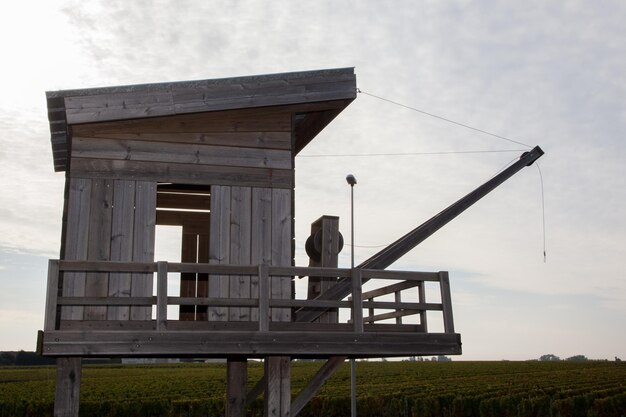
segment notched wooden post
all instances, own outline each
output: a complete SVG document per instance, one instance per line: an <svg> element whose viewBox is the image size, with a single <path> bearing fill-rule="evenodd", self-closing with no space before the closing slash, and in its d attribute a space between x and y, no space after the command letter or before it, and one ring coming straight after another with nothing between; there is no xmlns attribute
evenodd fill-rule
<svg viewBox="0 0 626 417"><path fill-rule="evenodd" d="M444 329L445 333L454 333L454 328L452 308L450 288L449 280L449 276L447 271L439 271L440 282L441 296L443 315Z"/></svg>

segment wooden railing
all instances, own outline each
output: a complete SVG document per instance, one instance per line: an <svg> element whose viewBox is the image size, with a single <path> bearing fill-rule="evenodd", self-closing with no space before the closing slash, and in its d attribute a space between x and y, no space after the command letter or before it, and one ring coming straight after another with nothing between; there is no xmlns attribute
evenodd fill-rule
<svg viewBox="0 0 626 417"><path fill-rule="evenodd" d="M263 265L247 266L157 262L62 261L52 260L49 264L47 300L44 328L38 339L38 349L43 355L60 357L75 356L126 356L147 357L162 356L227 357L231 356L262 357L275 355L297 357L329 357L333 356L362 357L461 354L460 335L454 332L447 272L436 273L357 269L294 267L283 267ZM168 276L172 273L208 274L210 279L241 276L252 277L258 282L258 295L252 298L182 297L168 295ZM273 295L270 286L273 278L292 279L306 276L331 277L351 284L350 295L342 300L296 299L288 294ZM87 296L78 294L76 282L103 279L124 274L139 278L141 283L152 283L156 289L146 288L143 296ZM209 315L207 320L179 320L174 313L168 319L168 308L182 305L208 306L209 313L231 308L250 311L250 320L228 321L230 315ZM303 321L312 311L323 312L329 309L340 309L340 322L330 323ZM443 321L440 332L427 331L426 314L431 311L441 312ZM429 282L438 284L441 296L440 302L428 303L424 297L424 285ZM63 295L63 280L66 275L71 278L73 295ZM368 289L378 282L385 283L378 288L363 292L362 283L367 281ZM131 314L116 314L121 307ZM402 295L414 291L411 299ZM427 326L432 327L432 317Z"/></svg>
<svg viewBox="0 0 626 417"><path fill-rule="evenodd" d="M45 330L60 330L60 308L72 306L111 306L156 307L156 320L152 320L155 330L166 331L176 320L168 320L168 306L179 305L191 305L259 308L258 321L254 322L254 330L267 333L275 323L271 321L270 309L275 308L306 309L349 309L351 319L344 323L337 323L338 328L363 334L366 326L395 318L395 324L421 332L427 332L427 311L442 311L444 333L454 333L449 281L447 272L417 272L357 269L294 267L281 267L264 265L252 266L219 265L207 264L158 262L69 261L50 260L49 267ZM156 296L129 297L109 296L64 296L60 294L60 279L63 273L94 273L102 274L85 274L86 279L97 279L105 273L156 273ZM241 275L258 277L258 298L177 297L168 295L168 273L196 273L233 276ZM315 276L352 279L352 295L345 300L299 299L284 299L272 298L270 291L270 279L275 276L286 277ZM438 303L427 303L425 299L425 282L438 282L442 301ZM362 292L362 279L388 281L399 281L373 290ZM417 288L417 301L402 301L402 293ZM419 324L402 322L406 316L419 316ZM384 301L379 298L394 294L394 301ZM298 323L298 329L307 329L306 323ZM375 310L391 310L388 312L375 314ZM187 329L200 322L189 322ZM284 328L290 327L283 323Z"/></svg>

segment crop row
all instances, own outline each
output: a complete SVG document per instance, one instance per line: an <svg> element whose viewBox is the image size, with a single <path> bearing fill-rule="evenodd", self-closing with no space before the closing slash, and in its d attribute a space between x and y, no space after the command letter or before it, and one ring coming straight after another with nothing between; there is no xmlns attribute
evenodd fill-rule
<svg viewBox="0 0 626 417"><path fill-rule="evenodd" d="M616 417L626 415L626 364L604 362L572 363L512 362L449 362L445 363L415 362L358 362L357 366L358 404L359 416L456 416L481 416L552 417L583 416ZM84 366L81 389L81 415L120 416L217 416L223 414L225 395L226 372L224 364L169 364L165 365ZM52 416L55 367L33 367L29 368L0 368L0 416ZM350 393L349 366L344 366L331 378L318 395L302 412L302 416L350 416ZM322 363L316 362L293 362L292 367L292 395L297 395ZM263 365L251 362L248 367L248 384L250 389L262 377ZM249 409L249 416L262 415L262 403L259 398Z"/></svg>

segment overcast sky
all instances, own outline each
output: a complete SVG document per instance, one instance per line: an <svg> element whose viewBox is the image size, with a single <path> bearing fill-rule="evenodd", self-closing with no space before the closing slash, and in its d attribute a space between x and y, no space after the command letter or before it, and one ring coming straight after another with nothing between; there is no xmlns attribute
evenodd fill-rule
<svg viewBox="0 0 626 417"><path fill-rule="evenodd" d="M626 357L626 171L624 167L626 152L626 2L614 1L341 1L43 1L22 1L0 5L0 36L2 47L0 118L0 350L35 349L36 330L42 329L47 259L58 257L64 175L53 171L44 91L224 77L354 66L360 90L442 116L546 150L539 162L544 179L547 262L543 258L542 206L539 170L535 166L525 169L391 267L395 269L450 271L456 330L462 334L464 355L460 359L531 359L550 352L562 357L583 354L591 358ZM357 264L425 220L476 187L521 154L526 147L471 131L362 94L296 158L296 263L305 265L304 243L311 222L323 214L339 215L344 236L349 236L349 188L344 177L351 172L359 181L355 188ZM483 151L515 152L426 155L351 156L310 157L314 155L337 155ZM339 258L343 267L349 264L348 248Z"/></svg>

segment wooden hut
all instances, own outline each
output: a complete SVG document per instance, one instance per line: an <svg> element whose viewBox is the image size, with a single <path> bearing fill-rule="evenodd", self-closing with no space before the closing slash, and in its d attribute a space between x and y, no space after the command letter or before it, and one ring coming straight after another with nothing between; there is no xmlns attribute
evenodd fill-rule
<svg viewBox="0 0 626 417"><path fill-rule="evenodd" d="M41 354L58 358L56 416L78 416L81 356L155 357L228 357L229 380L227 413L233 417L244 414L246 398L264 391L267 415L295 415L345 357L392 356L460 353L460 339L453 329L446 274L337 269L338 219L327 216L314 223L312 231L326 230L316 249L322 255L307 268L294 267L294 157L356 97L356 79L352 68L221 79L47 92L55 171L65 171L66 178L60 260L50 261L45 325L38 342ZM333 358L315 381L291 404L288 361L295 357ZM182 263L154 262L155 225L181 226ZM265 358L266 376L253 393L245 393L246 361L249 357ZM329 299L321 294L340 280L351 281L350 298ZM295 300L292 282L302 276L311 276L310 300ZM443 311L445 332L427 333L426 310ZM402 281L362 295L360 282L374 277ZM425 303L424 281L440 282L442 293L441 303ZM180 297L167 294L168 274L180 273ZM419 300L403 303L400 291L418 289ZM351 311L351 320L341 323L335 311L342 308ZM393 302L376 301L378 296L397 294ZM168 306L179 306L178 317L168 316ZM322 320L297 320L301 317L325 315ZM411 324L401 320L412 314L419 319Z"/></svg>

